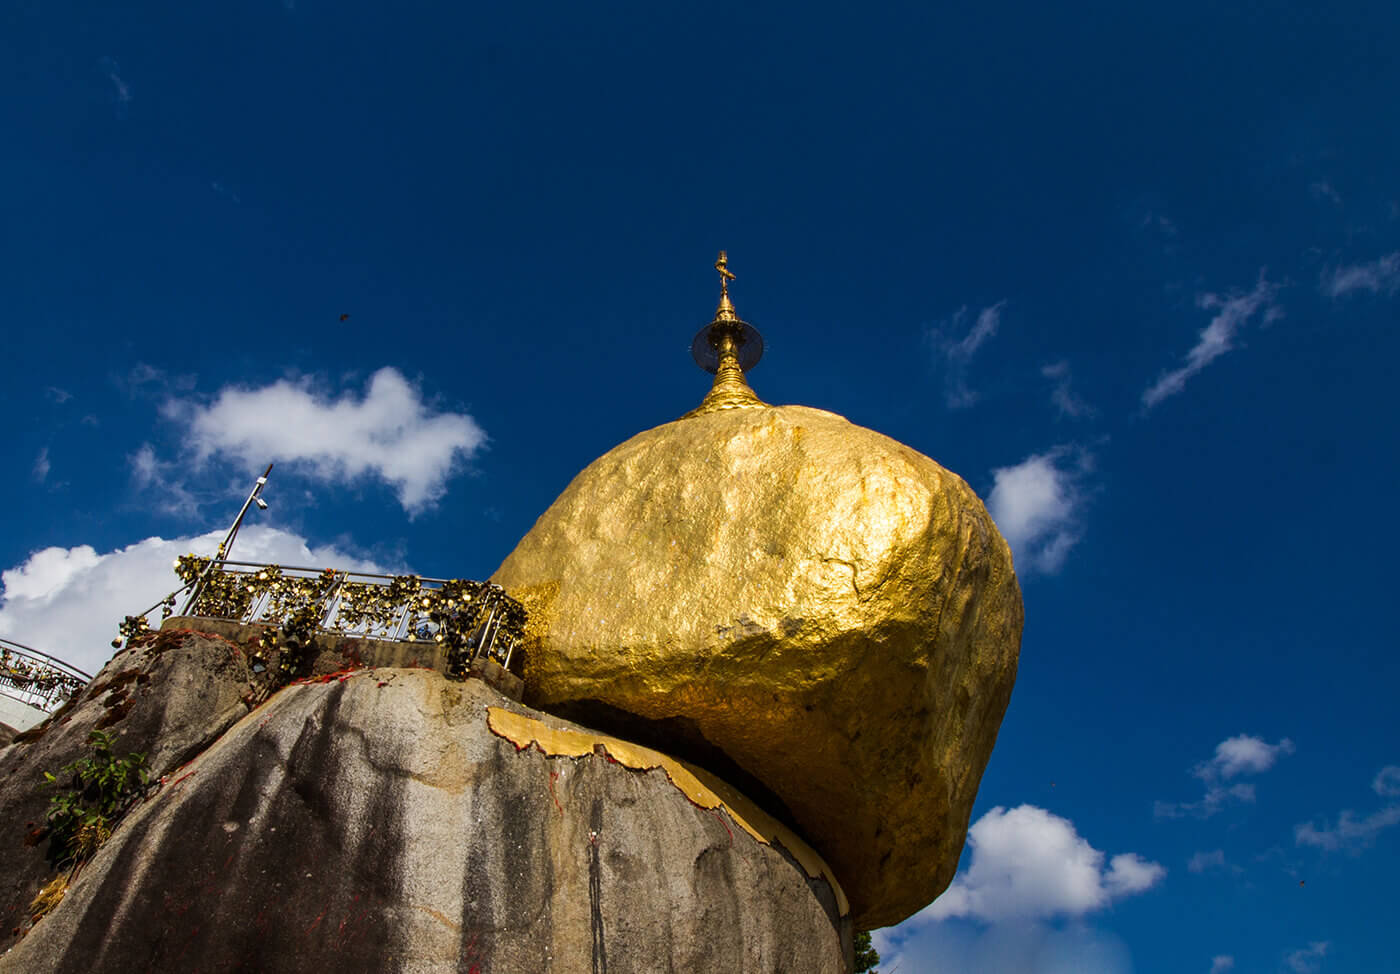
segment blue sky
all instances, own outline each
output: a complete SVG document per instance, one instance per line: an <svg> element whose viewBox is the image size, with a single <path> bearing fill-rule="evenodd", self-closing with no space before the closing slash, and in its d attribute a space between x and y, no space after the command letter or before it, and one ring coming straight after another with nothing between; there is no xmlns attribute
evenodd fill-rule
<svg viewBox="0 0 1400 974"><path fill-rule="evenodd" d="M1397 541L1394 376L1400 303L1399 9L1392 3L1232 4L757 5L682 11L651 4L465 6L258 0L243 4L11 2L1 17L0 275L7 368L1 635L98 667L115 621L173 588L169 560L225 525L257 471L276 459L265 512L240 539L243 555L486 577L579 468L633 433L684 414L708 388L686 349L716 303L715 252L728 248L738 309L769 341L750 382L766 401L823 407L910 444L969 480L1015 545L1027 611L1019 680L974 812L974 833L952 892L879 941L899 971L1369 972L1396 969L1392 879L1400 865L1400 733L1390 584Z"/></svg>

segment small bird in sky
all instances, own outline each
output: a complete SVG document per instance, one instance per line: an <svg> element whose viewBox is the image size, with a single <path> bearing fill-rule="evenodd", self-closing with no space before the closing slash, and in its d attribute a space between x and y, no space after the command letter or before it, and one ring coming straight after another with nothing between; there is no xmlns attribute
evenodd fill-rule
<svg viewBox="0 0 1400 974"><path fill-rule="evenodd" d="M351 316L347 313L341 313L338 319L342 322L346 321Z"/></svg>

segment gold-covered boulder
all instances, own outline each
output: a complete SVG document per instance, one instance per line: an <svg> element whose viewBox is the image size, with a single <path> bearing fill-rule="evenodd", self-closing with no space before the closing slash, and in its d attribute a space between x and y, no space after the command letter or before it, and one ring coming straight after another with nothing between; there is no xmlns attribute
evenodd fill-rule
<svg viewBox="0 0 1400 974"><path fill-rule="evenodd" d="M581 716L629 715L653 729L687 729L696 761L708 747L722 777L728 761L772 792L775 807L830 863L849 898L858 930L900 922L943 892L955 873L978 785L1012 691L1022 625L1022 603L1007 544L966 482L913 449L826 411L797 406L769 407L750 395L726 343L715 383L739 392L721 400L714 391L697 413L637 435L586 467L542 516L492 577L532 610L523 666L529 703Z"/></svg>

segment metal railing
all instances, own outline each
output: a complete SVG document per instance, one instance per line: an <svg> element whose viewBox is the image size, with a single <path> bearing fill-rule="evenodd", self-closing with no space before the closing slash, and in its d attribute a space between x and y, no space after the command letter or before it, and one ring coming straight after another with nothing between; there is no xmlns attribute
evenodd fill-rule
<svg viewBox="0 0 1400 974"><path fill-rule="evenodd" d="M88 684L92 679L91 675L43 652L13 641L0 638L0 693L50 714Z"/></svg>
<svg viewBox="0 0 1400 974"><path fill-rule="evenodd" d="M380 574L213 559L184 587L146 613L164 607L163 617L170 614L174 596L190 591L178 614L236 622L284 625L297 613L313 612L317 630L342 636L389 641L419 641L445 643L450 655L465 663L485 655L508 668L513 653L524 633L525 609L493 583Z"/></svg>
<svg viewBox="0 0 1400 974"><path fill-rule="evenodd" d="M293 644L305 649L315 632L386 641L431 641L443 646L448 676L465 677L472 662L485 656L506 668L525 631L526 609L495 583L378 574L228 560L228 555L251 505L264 510L269 506L260 496L272 469L271 463L259 477L212 559L189 554L176 559L174 571L184 584L141 613L124 617L114 648L151 633L153 616L159 609L161 622L173 615L179 597L187 594L179 615L278 626ZM258 639L264 647L278 643L278 635L265 643L266 631Z"/></svg>

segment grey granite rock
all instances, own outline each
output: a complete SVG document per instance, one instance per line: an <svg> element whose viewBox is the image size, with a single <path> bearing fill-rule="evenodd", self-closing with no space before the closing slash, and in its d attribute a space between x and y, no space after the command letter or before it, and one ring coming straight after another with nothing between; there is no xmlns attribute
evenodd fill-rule
<svg viewBox="0 0 1400 974"><path fill-rule="evenodd" d="M248 702L257 689L242 648L219 637L172 631L117 653L82 692L45 722L20 734L0 752L0 951L28 926L30 901L55 874L46 857L48 844L41 834L53 788L45 785L44 772L58 774L62 767L89 752L89 732L100 728L113 736L115 753L144 752L153 780L193 758L249 711Z"/></svg>
<svg viewBox="0 0 1400 974"><path fill-rule="evenodd" d="M259 972L687 972L845 972L850 960L850 922L838 912L839 895L820 876L812 877L780 844L757 841L722 808L700 808L659 768L639 771L613 760L602 745L574 756L546 754L538 745L519 747L488 727L488 708L500 708L564 730L587 731L527 709L475 680L457 684L427 670L373 669L284 689L242 720L134 811L74 882L63 901L0 961L2 972L254 971Z"/></svg>

